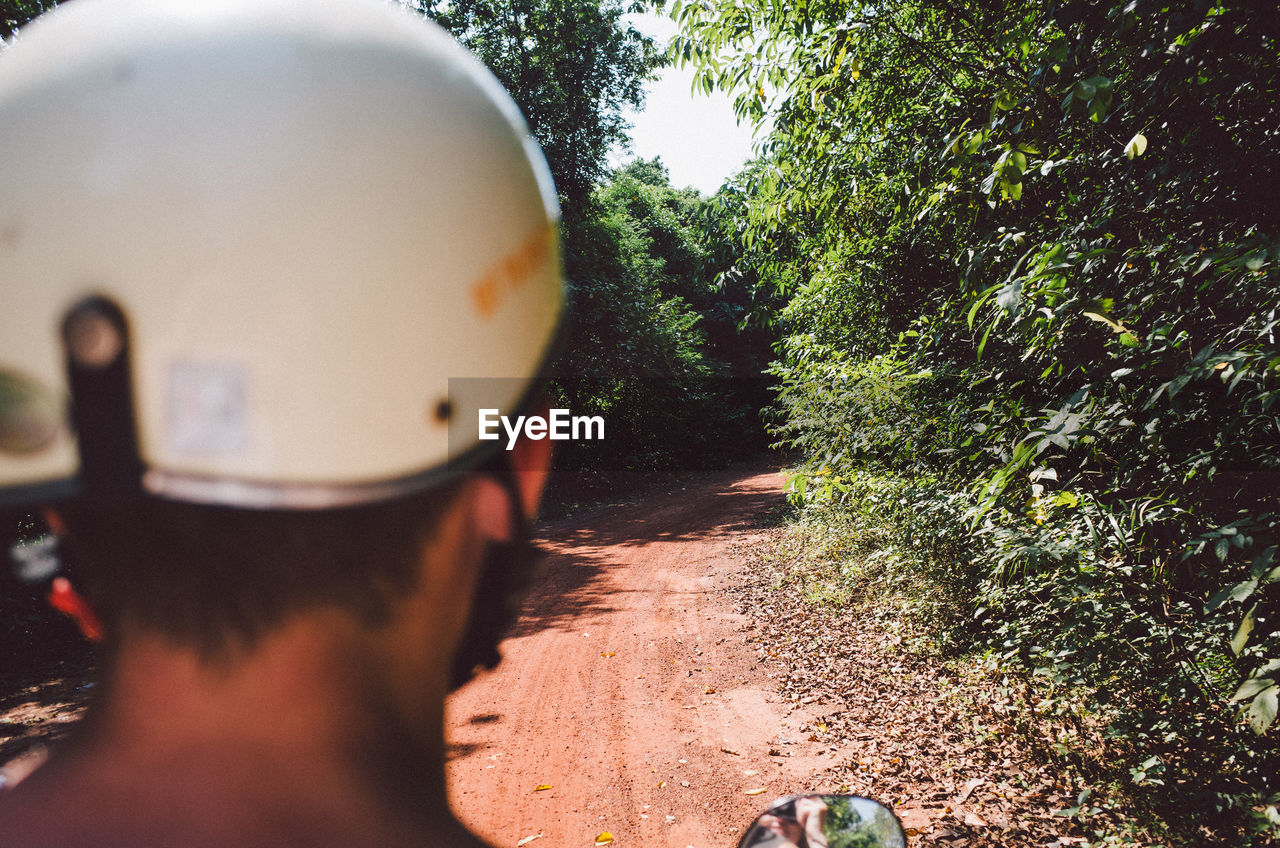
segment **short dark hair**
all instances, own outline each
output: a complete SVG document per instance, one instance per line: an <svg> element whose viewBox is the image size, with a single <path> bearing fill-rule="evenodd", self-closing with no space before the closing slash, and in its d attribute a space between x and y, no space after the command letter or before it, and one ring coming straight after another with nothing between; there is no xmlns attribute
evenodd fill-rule
<svg viewBox="0 0 1280 848"><path fill-rule="evenodd" d="M221 658L237 648L251 648L265 633L298 612L325 606L347 611L371 628L387 621L394 597L415 587L423 548L433 540L442 517L460 487L456 481L422 493L372 505L317 511L260 510L177 503L147 496L127 506L73 506L65 511L68 534L64 547L73 581L82 588L109 631L122 625L152 632L199 651L207 659Z"/></svg>

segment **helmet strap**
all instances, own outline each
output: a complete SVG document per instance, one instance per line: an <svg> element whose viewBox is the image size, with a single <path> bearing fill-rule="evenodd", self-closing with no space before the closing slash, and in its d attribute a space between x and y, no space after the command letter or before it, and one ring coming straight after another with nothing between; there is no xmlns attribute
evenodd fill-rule
<svg viewBox="0 0 1280 848"><path fill-rule="evenodd" d="M139 454L131 375L128 325L122 310L106 297L93 296L80 301L65 316L62 329L70 402L70 420L77 437L79 472L75 495L89 508L132 502L140 497L143 464ZM95 642L103 640L104 628L88 602L79 594L65 574L67 566L56 542L67 535L58 514L48 509L44 514L52 534L42 547L15 547L9 552L17 579L43 595L50 606L71 618L86 638Z"/></svg>
<svg viewBox="0 0 1280 848"><path fill-rule="evenodd" d="M135 418L128 327L124 313L115 303L102 296L93 296L80 302L68 312L62 328L71 401L71 421L77 436L80 464L80 497L90 506L131 501L141 496L143 467L139 452Z"/></svg>

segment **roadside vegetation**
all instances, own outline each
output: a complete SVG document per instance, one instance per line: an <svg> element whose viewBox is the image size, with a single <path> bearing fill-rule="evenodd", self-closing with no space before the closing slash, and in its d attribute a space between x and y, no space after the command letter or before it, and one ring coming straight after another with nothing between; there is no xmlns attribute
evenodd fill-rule
<svg viewBox="0 0 1280 848"><path fill-rule="evenodd" d="M749 563L732 595L751 622L749 642L776 681L778 695L813 717L797 726L799 738L825 746L825 766L811 778L810 789L854 793L892 803L914 845L963 845L969 848L1030 848L1034 846L1106 846L1171 844L1159 823L1151 821L1127 784L1099 765L1113 750L1083 758L1079 752L1098 735L1063 710L1027 709L1026 680L984 654L948 652L933 618L952 606L927 573L895 567L893 550L883 529L851 516L846 511L809 508L742 553Z"/></svg>
<svg viewBox="0 0 1280 848"><path fill-rule="evenodd" d="M780 391L773 426L779 442L802 455L791 488L810 544L843 548L827 592L839 597L893 588L919 626L918 644L955 658L979 658L1014 681L1023 714L1044 726L1077 728L1061 745L1098 784L1127 792L1144 831L1165 844L1259 844L1280 835L1280 758L1275 720L1280 678L1278 512L1280 351L1276 347L1280 209L1264 175L1280 164L1277 16L1256 3L1207 0L1177 4L1091 0L989 4L895 0L889 3L702 0L670 7L684 31L672 54L698 68L700 85L734 92L743 119L774 121L738 212L741 253L753 261L756 280L787 301L772 317L783 334L772 371Z"/></svg>

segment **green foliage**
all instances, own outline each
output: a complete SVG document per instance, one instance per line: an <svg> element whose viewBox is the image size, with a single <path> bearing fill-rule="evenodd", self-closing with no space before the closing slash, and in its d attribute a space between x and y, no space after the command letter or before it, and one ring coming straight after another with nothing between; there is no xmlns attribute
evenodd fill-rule
<svg viewBox="0 0 1280 848"><path fill-rule="evenodd" d="M890 814L878 809L874 818L865 821L849 799L834 797L829 799L827 814L823 829L827 839L828 848L875 848L892 844L893 838L900 840L899 827Z"/></svg>
<svg viewBox="0 0 1280 848"><path fill-rule="evenodd" d="M56 0L0 0L0 39L9 39L16 33L19 28L45 11L57 5Z"/></svg>
<svg viewBox="0 0 1280 848"><path fill-rule="evenodd" d="M762 445L765 437L755 411L760 408L761 373L769 351L768 338L738 332L740 288L714 285L716 272L707 229L707 204L694 190L674 190L660 161L636 161L618 170L591 196L590 215L570 223L566 235L566 266L571 304L568 348L556 368L558 398L578 414L603 414L611 427L606 443L569 445L560 458L560 467L695 467L717 463Z"/></svg>
<svg viewBox="0 0 1280 848"><path fill-rule="evenodd" d="M624 21L623 14L641 10L640 3L602 0L402 0L445 27L489 67L520 106L532 132L545 152L568 218L582 214L593 188L605 177L609 149L626 141L627 124L622 111L643 104L643 85L662 58L652 40Z"/></svg>
<svg viewBox="0 0 1280 848"><path fill-rule="evenodd" d="M702 85L733 90L742 117L774 120L751 190L737 211L742 244L779 243L754 280L788 298L777 317L788 336L778 349L779 440L803 452L793 497L858 509L867 472L901 481L907 503L880 505L904 534L934 515L933 569L970 591L964 627L947 634L960 649L987 651L1049 693L1082 692L1127 758L1121 772L1173 827L1231 833L1250 822L1273 831L1280 757L1274 720L1280 681L1276 547L1280 512L1279 208L1261 176L1280 164L1280 17L1254 3L1207 0L1175 5L1107 0L999 4L814 2L785 6L757 0L713 0L675 8L683 29L674 57L695 64Z"/></svg>

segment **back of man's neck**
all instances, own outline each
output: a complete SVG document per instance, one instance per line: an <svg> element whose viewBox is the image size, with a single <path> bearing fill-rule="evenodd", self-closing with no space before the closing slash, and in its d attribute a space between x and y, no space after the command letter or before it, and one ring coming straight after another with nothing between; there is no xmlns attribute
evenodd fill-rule
<svg viewBox="0 0 1280 848"><path fill-rule="evenodd" d="M0 802L0 825L11 823L6 845L114 846L270 844L274 846L477 844L449 814L443 776L442 714L428 705L410 721L380 690L377 669L369 667L367 653L346 650L345 630L326 620L311 628L304 621L287 627L250 654L227 666L209 666L192 652L158 639L134 639L118 654L77 743Z"/></svg>

